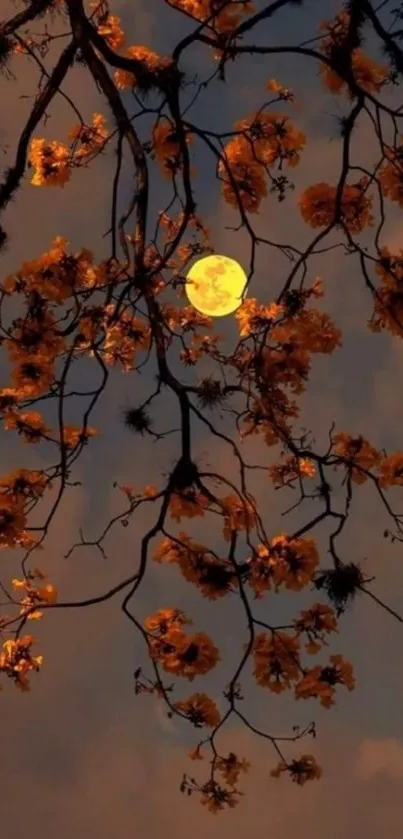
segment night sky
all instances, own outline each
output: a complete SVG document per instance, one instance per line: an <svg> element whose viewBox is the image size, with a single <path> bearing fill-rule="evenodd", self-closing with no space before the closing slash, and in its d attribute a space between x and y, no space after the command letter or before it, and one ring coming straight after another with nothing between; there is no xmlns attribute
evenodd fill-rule
<svg viewBox="0 0 403 839"><path fill-rule="evenodd" d="M324 711L316 701L300 702L246 685L244 712L254 724L276 734L290 735L292 726L316 721L318 737L296 745L295 752L313 752L325 771L322 780L298 789L286 776L277 781L269 776L277 758L269 744L233 724L219 742L253 764L241 787L247 794L235 810L211 817L195 798L180 795L179 786L183 771L205 777L208 766L191 764L186 754L199 734L181 721L167 719L163 705L154 697L133 696L133 669L146 661L141 640L120 610L120 597L88 609L50 611L32 627L45 661L41 674L32 676L32 692L24 696L5 680L1 698L1 797L4 837L42 836L131 839L135 836L212 839L291 839L358 837L400 839L402 832L401 790L403 763L401 625L367 598L358 598L324 655L340 652L353 664L358 684L353 694L339 689L337 706ZM96 539L109 519L125 504L113 481L143 487L154 482L161 487L180 450L177 433L156 444L128 434L122 423L122 409L141 400L156 387L152 362L140 375L112 373L107 390L90 421L103 433L88 446L76 468L75 479L83 484L67 491L37 564L49 575L63 600L77 600L102 593L136 569L141 538L157 517L151 504L125 528L117 526L105 544L107 559L90 546L63 557L78 538L80 527L88 539ZM343 331L343 346L332 356L315 357L300 424L313 430L318 447L323 446L333 420L337 431L365 434L373 445L391 450L402 448L402 346L398 339L371 334L365 327L372 308L357 262L338 249L309 261L309 278L322 277L326 288L323 305ZM337 134L337 118L348 112L348 102L324 90L314 61L296 56L244 56L227 68L227 83L216 80L200 97L187 117L205 130L232 131L234 121L249 116L266 100L266 82L273 77L294 91L296 103L274 105L278 113L287 112L309 139L299 168L289 171L296 188L281 205L271 196L252 220L256 234L303 249L313 236L298 214L298 191L321 180L336 183L341 163L341 142ZM11 243L1 258L1 278L49 248L54 235L67 236L73 249L92 248L97 262L107 255L111 188L115 160L111 150L85 171L77 172L63 190L34 188L27 173L24 184L3 218ZM151 563L132 609L139 619L166 605L187 610L198 631L206 630L221 648L223 661L206 679L178 683L178 698L203 689L218 702L247 637L243 611L235 598L210 604L172 568ZM350 522L339 545L344 561L364 562L365 573L376 576L373 592L403 613L401 546L390 546L381 536L388 522L373 488L358 488ZM212 156L196 142L191 154L198 173L194 183L198 211L211 230L215 251L234 257L248 270L251 249L247 234L226 229L238 225L238 215L223 203ZM194 26L159 0L111 3L111 13L120 16L129 44L143 44L166 55ZM14 56L11 67L15 78L0 77L2 165L10 165L40 76L27 57ZM247 42L287 45L315 37L319 21L332 18L339 6L326 0L310 1L279 14ZM274 492L265 473L251 472L249 484L270 535L297 528L312 511L281 515L296 500L292 491ZM290 266L277 249L260 246L249 293L267 303L275 299ZM235 479L237 472L231 449L200 426L194 430L194 453L201 463ZM45 446L23 446L13 434L0 430L1 473L20 467L43 468L49 455ZM76 67L63 87L89 120L94 111L108 113L90 77ZM313 595L266 597L256 611L274 622L294 616ZM39 136L63 140L76 121L64 99L57 97ZM353 137L352 158L356 165L372 165L375 144L368 121L363 120ZM184 53L183 70L202 81L214 71L209 51L199 46ZM172 195L155 170L151 177L150 230ZM165 391L155 415L156 431L179 427L176 401ZM393 249L403 248L400 215L390 203L382 240ZM247 463L272 464L276 456L254 437L241 449ZM98 369L88 360L73 373L80 385L94 384ZM19 575L18 555L2 553L3 582ZM231 317L218 324L228 353L236 338L236 323ZM325 566L329 525L315 530ZM203 519L194 526L182 519L181 528L198 538L203 534ZM130 196L131 175L129 170L119 199L123 207ZM211 546L219 553L225 549L218 530L211 530ZM79 422L84 408L77 401L70 409L70 422ZM16 5L2 0L2 18L15 14ZM8 385L8 368L1 359L0 386ZM124 101L129 113L139 108L125 92ZM46 60L49 68L59 48L58 41ZM137 128L147 140L147 120L141 121ZM403 502L400 490L393 496L397 509ZM228 417L220 427L235 433ZM360 239L370 246L372 231ZM42 31L44 22L35 24L32 31ZM392 95L399 104L400 87Z"/></svg>

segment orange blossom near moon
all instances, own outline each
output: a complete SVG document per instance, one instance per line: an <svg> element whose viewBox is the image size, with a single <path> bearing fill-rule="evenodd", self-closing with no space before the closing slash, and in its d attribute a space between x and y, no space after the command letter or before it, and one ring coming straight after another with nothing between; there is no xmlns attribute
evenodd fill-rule
<svg viewBox="0 0 403 839"><path fill-rule="evenodd" d="M186 281L186 294L191 305L201 313L211 317L222 317L230 314L237 310L243 301L245 287L247 283L247 276L239 264L233 259L220 255L212 254L198 260L190 269Z"/></svg>

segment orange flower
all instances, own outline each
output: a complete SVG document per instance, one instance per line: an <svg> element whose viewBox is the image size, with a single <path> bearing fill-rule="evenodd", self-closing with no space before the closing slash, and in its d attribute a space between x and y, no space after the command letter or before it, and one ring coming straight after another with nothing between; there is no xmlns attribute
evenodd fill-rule
<svg viewBox="0 0 403 839"><path fill-rule="evenodd" d="M66 448L72 449L82 443L87 443L89 438L99 435L100 432L96 429L88 425L85 429L83 427L71 425L64 425L61 439Z"/></svg>
<svg viewBox="0 0 403 839"><path fill-rule="evenodd" d="M157 562L163 562L174 563L178 562L181 555L181 550L186 547L187 542L192 540L182 531L180 531L178 535L178 539L174 540L168 537L164 538L160 543L159 546L153 555L153 560ZM185 543L183 547L181 543Z"/></svg>
<svg viewBox="0 0 403 839"><path fill-rule="evenodd" d="M69 133L69 138L74 144L74 158L75 162L81 162L84 158L86 161L104 147L106 139L108 138L109 134L105 126L106 119L102 114L95 113L92 118L92 125L81 124L73 127Z"/></svg>
<svg viewBox="0 0 403 839"><path fill-rule="evenodd" d="M403 338L403 294L402 290L403 272L403 253L401 249L398 254L392 255L387 247L382 247L380 259L376 263L376 272L381 278L381 284L374 296L374 312L369 323L370 331L378 332L385 328L392 334Z"/></svg>
<svg viewBox="0 0 403 839"><path fill-rule="evenodd" d="M302 306L296 313L287 317L282 323L275 326L271 333L271 339L287 347L290 343L294 348L294 352L289 354L288 366L298 350L300 363L306 363L306 356L302 355L301 350L311 353L332 353L341 343L341 332L327 314L314 308L306 308Z"/></svg>
<svg viewBox="0 0 403 839"><path fill-rule="evenodd" d="M279 693L291 687L293 681L297 679L300 674L299 653L299 639L297 635L292 636L284 632L278 631L270 637L263 632L255 637L253 647L254 675L258 684L263 687L268 687L273 693Z"/></svg>
<svg viewBox="0 0 403 839"><path fill-rule="evenodd" d="M150 647L150 655L160 661L162 666L167 672L187 678L191 681L198 675L207 673L216 665L219 659L219 653L209 637L203 633L197 633L191 636L186 636L180 629L172 629L160 639L152 639Z"/></svg>
<svg viewBox="0 0 403 839"><path fill-rule="evenodd" d="M211 328L213 319L199 312L191 306L175 307L168 304L162 304L161 309L166 323L170 330L180 329L186 331L194 330L196 327Z"/></svg>
<svg viewBox="0 0 403 839"><path fill-rule="evenodd" d="M189 756L191 760L204 760L203 756L200 751L201 748L200 743L197 747L193 748L188 751L188 756Z"/></svg>
<svg viewBox="0 0 403 839"><path fill-rule="evenodd" d="M30 635L26 635L21 638L16 640L8 640L3 643L3 648L4 652L0 653L0 672L6 673L9 677L13 679L17 687L24 692L30 690L28 675L32 671L39 671L43 661L43 656L32 657L30 649L35 640Z"/></svg>
<svg viewBox="0 0 403 839"><path fill-rule="evenodd" d="M352 69L354 78L357 84L368 93L377 93L384 86L385 82L390 76L390 72L387 66L378 64L365 55L361 50L357 49L352 52ZM347 91L347 84L328 64L320 63L319 70L322 75L323 81L326 86L332 93L336 94Z"/></svg>
<svg viewBox="0 0 403 839"><path fill-rule="evenodd" d="M239 803L238 798L241 794L238 790L230 789L226 789L213 780L210 780L204 784L201 789L202 794L201 799L201 803L211 812L215 814L227 807L229 808L233 808Z"/></svg>
<svg viewBox="0 0 403 839"><path fill-rule="evenodd" d="M239 332L241 337L248 337L259 329L267 328L272 323L273 323L284 314L284 306L273 303L266 306L260 305L256 299L251 297L244 299L241 305L235 313L235 317L239 325Z"/></svg>
<svg viewBox="0 0 403 839"><path fill-rule="evenodd" d="M144 626L147 631L152 632L157 632L159 636L163 636L173 629L180 629L185 624L190 624L192 623L181 610L175 609L160 609L155 614L148 617L144 620Z"/></svg>
<svg viewBox="0 0 403 839"><path fill-rule="evenodd" d="M300 758L292 760L290 764L280 761L276 767L270 773L272 777L278 778L282 772L286 771L290 774L292 781L296 783L300 786L311 780L318 779L322 776L322 770L312 755L304 754Z"/></svg>
<svg viewBox="0 0 403 839"><path fill-rule="evenodd" d="M216 760L215 765L227 784L232 787L236 786L240 772L247 772L251 765L246 759L238 759L236 755L231 751L226 759L220 757Z"/></svg>
<svg viewBox="0 0 403 839"><path fill-rule="evenodd" d="M169 511L171 516L175 521L180 522L182 517L189 518L202 517L209 502L203 493L190 488L180 493L172 493L169 502Z"/></svg>
<svg viewBox="0 0 403 839"><path fill-rule="evenodd" d="M265 178L265 171L262 164L251 159L250 146L245 138L237 137L226 145L223 155L218 167L218 173L222 182L222 190L224 199L229 205L237 207L240 203L246 213L258 213L262 201L267 195L267 188Z"/></svg>
<svg viewBox="0 0 403 839"><path fill-rule="evenodd" d="M215 703L210 697L203 693L195 693L186 700L175 702L174 707L184 714L195 727L199 728L205 726L213 728L217 725L220 720L220 714Z"/></svg>
<svg viewBox="0 0 403 839"><path fill-rule="evenodd" d="M315 477L316 473L316 467L313 461L305 458L298 459L299 470L303 476L311 478Z"/></svg>
<svg viewBox="0 0 403 839"><path fill-rule="evenodd" d="M210 27L218 33L230 33L240 24L243 15L254 13L254 4L248 0L241 5L228 3L225 6L221 3L216 4L215 0L173 0L172 6L184 12L196 20L201 21L209 21Z"/></svg>
<svg viewBox="0 0 403 839"><path fill-rule="evenodd" d="M299 591L311 582L315 571L319 563L319 556L313 539L291 539L282 533L279 537L274 537L268 545L259 545L255 555L250 561L250 575L249 582L257 597L261 596L263 592L271 590L272 584L277 591L283 583L288 590Z"/></svg>
<svg viewBox="0 0 403 839"><path fill-rule="evenodd" d="M208 548L192 540L182 530L178 536L178 542L168 538L163 540L152 558L158 562L177 563L185 579L199 588L203 596L209 599L214 600L225 595L237 585L235 572L232 564L229 560L221 559L212 555Z"/></svg>
<svg viewBox="0 0 403 839"><path fill-rule="evenodd" d="M343 659L339 654L330 656L331 665L325 667L317 666L308 671L301 680L295 687L295 699L301 698L306 699L316 697L320 699L320 704L326 708L330 708L334 703L335 685L341 684L347 687L349 691L353 690L355 686L355 681L351 664Z"/></svg>
<svg viewBox="0 0 403 839"><path fill-rule="evenodd" d="M123 56L129 58L134 59L139 62L138 69L133 73L129 71L119 69L115 71L114 76L118 88L123 89L130 89L133 87L140 89L150 88L153 74L157 78L159 73L169 67L173 64L172 58L164 58L159 56L149 48L140 45L138 46L131 46L124 50Z"/></svg>
<svg viewBox="0 0 403 839"><path fill-rule="evenodd" d="M71 176L70 155L69 149L65 146L57 141L48 141L44 139L32 138L29 153L29 161L36 170L31 180L32 184L38 186L63 186L67 183Z"/></svg>
<svg viewBox="0 0 403 839"><path fill-rule="evenodd" d="M259 544L254 555L249 561L249 573L248 582L255 594L256 599L260 599L264 592L271 591L272 587L276 588L275 575L276 559L270 555L270 547Z"/></svg>
<svg viewBox="0 0 403 839"><path fill-rule="evenodd" d="M4 426L6 430L16 429L19 434L23 436L26 442L36 443L44 436L48 435L52 430L47 427L43 421L42 415L38 412L23 412L19 413L14 410L7 412L4 422Z"/></svg>
<svg viewBox="0 0 403 839"><path fill-rule="evenodd" d="M22 397L17 389L13 388L0 388L0 412L4 413L14 408L17 404L20 399L21 401L23 397Z"/></svg>
<svg viewBox="0 0 403 839"><path fill-rule="evenodd" d="M194 365L204 355L213 356L211 357L217 356L217 344L220 339L221 341L221 336L205 336L198 334L194 334L190 346L180 351L180 360L186 365Z"/></svg>
<svg viewBox="0 0 403 839"><path fill-rule="evenodd" d="M361 49L357 48L352 51L351 57L352 61L352 73L357 84L368 93L378 93L390 75L389 67L383 65L379 65L364 54ZM342 48L348 34L350 15L346 9L337 14L334 20L323 22L319 28L326 33L321 43L321 49L329 58L333 57L335 47ZM320 62L320 71L323 75L323 80L325 84L332 93L339 93L348 89L349 98L353 98L346 83L333 68Z"/></svg>
<svg viewBox="0 0 403 839"><path fill-rule="evenodd" d="M39 396L49 391L54 381L54 374L53 363L45 360L31 361L24 361L12 371L12 379L16 388L25 398L30 397Z"/></svg>
<svg viewBox="0 0 403 839"><path fill-rule="evenodd" d="M18 546L20 541L21 536L26 524L26 516L24 510L24 499L17 499L4 494L0 496L0 548L10 548Z"/></svg>
<svg viewBox="0 0 403 839"><path fill-rule="evenodd" d="M26 594L20 602L21 606L20 614L25 615L28 611L27 620L40 619L44 613L38 609L28 612L33 606L44 604L54 604L57 600L57 592L54 586L49 583L41 587L33 586L31 582L27 579L13 579L12 584L15 589L20 589L24 590Z"/></svg>
<svg viewBox="0 0 403 839"><path fill-rule="evenodd" d="M339 433L333 436L333 452L346 460L346 464L351 470L351 478L354 483L361 484L367 480L367 477L361 469L369 470L378 464L381 456L379 451L370 445L361 435L354 437L345 433Z"/></svg>
<svg viewBox="0 0 403 839"><path fill-rule="evenodd" d="M256 501L250 494L248 499L243 499L236 495L231 494L221 499L221 503L224 513L224 522L223 535L225 540L230 542L233 531L246 531L248 532L256 526Z"/></svg>
<svg viewBox="0 0 403 839"><path fill-rule="evenodd" d="M397 451L382 459L378 464L379 478L379 482L380 486L386 488L392 486L403 486L403 452Z"/></svg>
<svg viewBox="0 0 403 839"><path fill-rule="evenodd" d="M45 473L41 471L22 469L17 469L12 472L0 480L0 488L4 488L7 493L17 498L37 498L41 497L46 487L52 487Z"/></svg>
<svg viewBox="0 0 403 839"><path fill-rule="evenodd" d="M334 226L339 229L341 221L351 233L358 233L368 226L373 226L372 205L373 200L372 196L367 196L364 191L367 185L367 178L362 178L358 183L351 185L344 184L340 204L340 221ZM323 182L308 187L301 195L298 203L302 216L307 224L312 228L325 227L336 221L336 206L337 188Z"/></svg>
<svg viewBox="0 0 403 839"><path fill-rule="evenodd" d="M320 651L322 647L326 642L326 634L337 631L337 620L334 610L330 607L324 604L315 604L308 609L301 612L299 618L294 621L294 625L299 633L305 632L307 636L308 640L305 646L306 650L310 655Z"/></svg>
<svg viewBox="0 0 403 839"><path fill-rule="evenodd" d="M296 330L289 337L279 328L275 328L272 333L272 339L279 342L279 346L274 349L266 348L262 350L261 359L262 357L261 379L270 387L277 385L286 385L296 393L303 393L304 383L308 378L310 367L310 354L308 350L301 346L302 342L298 337ZM280 345L284 341L283 346Z"/></svg>
<svg viewBox="0 0 403 839"><path fill-rule="evenodd" d="M313 478L316 474L316 468L313 461L303 458L297 458L291 454L283 458L283 462L269 467L268 471L274 486L279 487L295 481L301 476Z"/></svg>
<svg viewBox="0 0 403 839"><path fill-rule="evenodd" d="M153 129L152 136L153 148L158 162L161 168L162 174L171 178L173 172L177 172L182 166L180 146L174 124L170 121L164 120L157 123ZM192 141L192 136L189 132L185 132L185 140L188 146Z"/></svg>
<svg viewBox="0 0 403 839"><path fill-rule="evenodd" d="M385 151L387 162L383 164L378 174L379 181L383 195L399 205L403 209L403 135L400 136L401 143L395 148L387 147Z"/></svg>
<svg viewBox="0 0 403 839"><path fill-rule="evenodd" d="M262 113L254 115L235 124L235 129L242 132L247 141L249 148L248 159L256 159L260 163L272 166L277 163L281 166L284 161L289 167L295 167L300 162L300 153L306 144L306 135L295 129L288 115L280 115L276 113Z"/></svg>
<svg viewBox="0 0 403 839"><path fill-rule="evenodd" d="M122 46L125 40L125 36L120 26L120 19L114 15L110 15L109 12L104 13L103 2L100 3L96 1L90 3L90 8L94 9L94 20L98 32L112 49L116 51Z"/></svg>
<svg viewBox="0 0 403 839"><path fill-rule="evenodd" d="M131 371L134 367L137 352L139 349L148 350L150 343L150 326L143 320L133 316L127 311L123 312L117 319L114 305L112 304L105 309L105 339L103 350L104 361L114 367L119 361L125 373Z"/></svg>
<svg viewBox="0 0 403 839"><path fill-rule="evenodd" d="M15 319L14 327L10 333L11 337L5 340L9 361L24 364L37 363L39 367L49 365L65 348L65 341L57 335L55 321L50 312L43 309L38 317L32 317L28 311L27 317ZM7 287L7 280L3 286Z"/></svg>
<svg viewBox="0 0 403 839"><path fill-rule="evenodd" d="M279 387L273 386L267 387L267 392L258 399L251 399L251 408L245 412L244 422L244 426L241 432L241 439L243 439L251 434L263 432L265 442L267 446L272 446L278 443L282 438L282 434L290 433L291 429L290 425L285 418L290 419L298 417L299 413L297 405L287 397L287 395Z"/></svg>
<svg viewBox="0 0 403 839"><path fill-rule="evenodd" d="M294 96L293 92L289 89L283 87L276 79L273 78L268 81L267 86L267 90L276 94L277 94L280 99L287 101L294 102Z"/></svg>
<svg viewBox="0 0 403 839"><path fill-rule="evenodd" d="M312 581L314 573L318 566L319 562L319 557L315 543L313 539L303 538L291 539L283 533L279 536L272 539L270 549L270 553L278 560L275 567L275 577L278 584L284 583L286 588L291 590L298 591L307 585Z"/></svg>
<svg viewBox="0 0 403 839"><path fill-rule="evenodd" d="M53 348L57 344L58 353L64 346L64 341L56 335L56 324L52 315L44 306L44 301L61 303L71 297L77 290L92 288L105 279L103 270L93 267L93 253L85 248L75 254L67 252L68 239L58 236L53 239L52 247L38 258L23 263L19 271L7 277L2 286L8 294L24 292L28 300L33 293L35 300L40 294L40 310L39 315L43 328L43 333L50 332L52 336L51 343ZM24 329L28 326L25 318L23 322ZM47 345L50 339L48 335ZM56 351L52 355L58 355ZM89 314L94 310L90 309Z"/></svg>

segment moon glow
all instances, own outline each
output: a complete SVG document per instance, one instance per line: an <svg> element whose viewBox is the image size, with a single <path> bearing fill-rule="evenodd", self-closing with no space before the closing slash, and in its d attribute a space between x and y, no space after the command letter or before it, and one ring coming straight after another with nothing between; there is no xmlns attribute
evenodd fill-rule
<svg viewBox="0 0 403 839"><path fill-rule="evenodd" d="M211 254L195 262L187 275L186 284L186 294L191 305L201 313L211 317L222 317L230 314L237 310L243 301L243 294L247 281L247 276L239 264L234 260L226 256Z"/></svg>

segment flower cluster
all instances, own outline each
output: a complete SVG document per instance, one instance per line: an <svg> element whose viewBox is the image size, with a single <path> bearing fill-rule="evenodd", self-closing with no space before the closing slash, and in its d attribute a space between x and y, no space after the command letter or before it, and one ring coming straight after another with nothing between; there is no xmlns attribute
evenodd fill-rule
<svg viewBox="0 0 403 839"><path fill-rule="evenodd" d="M319 563L319 557L314 540L305 538L290 539L285 533L273 538L270 543L266 545L260 544L251 560L250 584L257 598L261 597L263 593L269 591L273 588L277 592L282 585L289 590L299 591L311 582Z"/></svg>
<svg viewBox="0 0 403 839"><path fill-rule="evenodd" d="M308 187L301 195L299 199L300 212L305 222L312 228L322 228L332 225L339 229L343 224L350 233L360 233L366 226L373 226L374 220L372 213L373 196L367 194L368 179L364 177L354 184L345 184L341 191L340 202L337 201L338 188L323 182Z"/></svg>
<svg viewBox="0 0 403 839"><path fill-rule="evenodd" d="M94 113L91 126L84 123L72 128L69 133L70 147L58 141L34 137L31 142L29 154L29 163L36 169L30 182L35 186L64 186L70 179L73 169L89 163L104 147L109 135L105 125L105 118L100 114Z"/></svg>
<svg viewBox="0 0 403 839"><path fill-rule="evenodd" d="M208 636L204 633L196 633L192 635L187 635L183 631L182 626L187 620L183 614L177 610L161 610L156 615L146 619L145 627L150 634L154 628L154 633L149 639L149 650L151 658L160 663L166 672L192 680L198 675L205 674L215 667L220 657L218 650Z"/></svg>
<svg viewBox="0 0 403 839"><path fill-rule="evenodd" d="M26 692L30 690L29 675L32 670L38 672L43 662L43 656L32 656L31 652L31 648L34 641L33 637L28 634L16 640L8 640L3 643L3 652L0 653L0 674L3 673L9 678L13 680L15 684L21 691Z"/></svg>
<svg viewBox="0 0 403 839"><path fill-rule="evenodd" d="M353 79L360 88L371 94L378 93L390 77L390 71L387 66L379 64L366 55L358 46L351 51L351 66ZM322 52L327 58L332 59L333 65L339 63L343 54L343 48L347 39L350 20L350 13L344 8L332 21L325 21L320 24L319 30L325 33L320 44ZM334 67L321 62L319 68L325 85L332 93L336 94L347 91L351 99L353 94L347 82L337 71Z"/></svg>
<svg viewBox="0 0 403 839"><path fill-rule="evenodd" d="M234 207L241 204L246 212L257 213L263 199L267 196L266 175L266 167L278 166L281 170L283 163L290 167L298 165L301 152L306 144L306 136L296 129L288 116L271 113L262 113L258 116L254 116L236 123L235 128L240 134L227 143L218 167L218 173L222 182L223 195L226 202Z"/></svg>

